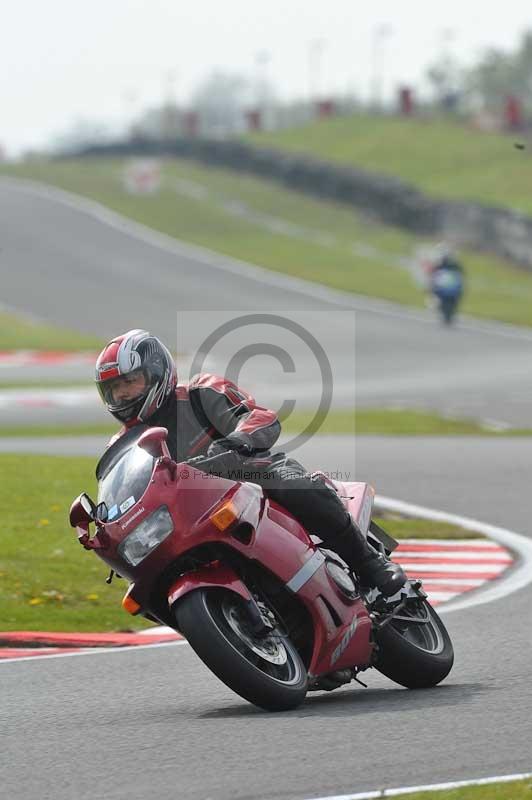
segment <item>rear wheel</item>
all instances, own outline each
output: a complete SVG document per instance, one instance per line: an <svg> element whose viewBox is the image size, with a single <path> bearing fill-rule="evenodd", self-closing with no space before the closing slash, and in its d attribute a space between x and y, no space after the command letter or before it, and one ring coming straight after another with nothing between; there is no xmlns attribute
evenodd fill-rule
<svg viewBox="0 0 532 800"><path fill-rule="evenodd" d="M378 648L377 657L374 666L382 673L394 681L408 688L427 688L435 686L448 675L453 665L454 655L452 644L443 622L427 601L422 599L413 601L376 634Z"/></svg>
<svg viewBox="0 0 532 800"><path fill-rule="evenodd" d="M178 627L202 661L230 688L246 700L266 710L275 711L289 710L297 707L303 702L307 689L307 671L294 645L277 629L261 637L253 632L245 601L234 592L216 588L196 589L187 595L177 604L176 615Z"/></svg>
<svg viewBox="0 0 532 800"><path fill-rule="evenodd" d="M457 303L456 298L443 298L441 302L441 308L442 316L443 320L446 325L451 325L453 321L455 314Z"/></svg>

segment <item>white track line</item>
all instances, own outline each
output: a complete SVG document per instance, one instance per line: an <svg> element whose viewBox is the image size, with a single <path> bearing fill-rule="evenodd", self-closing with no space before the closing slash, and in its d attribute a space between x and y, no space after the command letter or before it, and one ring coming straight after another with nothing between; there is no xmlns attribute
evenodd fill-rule
<svg viewBox="0 0 532 800"><path fill-rule="evenodd" d="M468 530L480 532L518 554L519 560L515 567L510 570L508 575L471 594L471 596L451 602L438 609L438 613L448 613L469 608L499 599L532 584L532 541L515 532L488 524L477 520L425 507L378 495L375 501L376 507L408 516L435 521L440 521L459 526Z"/></svg>
<svg viewBox="0 0 532 800"><path fill-rule="evenodd" d="M228 257L206 248L181 241L125 217L92 200L58 188L26 179L2 177L0 183L62 204L72 209L85 214L120 232L177 256L193 259L208 266L287 291L291 291L337 305L400 319L414 320L434 327L435 319L433 314L415 310L387 301L333 289L320 284L293 277ZM463 317L454 324L459 329L491 334L506 338L532 341L532 331L502 322L482 322L471 317Z"/></svg>
<svg viewBox="0 0 532 800"><path fill-rule="evenodd" d="M375 502L376 508L405 514L414 517L446 522L474 531L480 532L515 551L520 557L520 563L509 571L509 575L497 581L496 585L474 591L469 599L451 601L442 607L438 607L439 614L466 609L502 598L532 583L532 541L517 533L496 527L480 521L378 495ZM112 648L101 648L81 651L77 653L54 654L10 659L0 659L0 669L3 665L27 661L38 661L76 656L106 654L157 647L170 647L189 643L183 641Z"/></svg>
<svg viewBox="0 0 532 800"><path fill-rule="evenodd" d="M14 389L0 390L0 408L11 408L43 406L52 408L75 407L98 407L102 405L97 391L93 387L81 388L76 387L72 388L66 387L58 389L39 389L34 387L26 389Z"/></svg>
<svg viewBox="0 0 532 800"><path fill-rule="evenodd" d="M421 564L401 557L399 560L401 564L406 571L429 573L433 572L442 573L449 573L449 576L456 573L481 574L488 574L495 576L502 572L512 563L510 560L505 564L501 565L463 564L451 564L443 565L436 563L425 563Z"/></svg>
<svg viewBox="0 0 532 800"><path fill-rule="evenodd" d="M451 782L444 783L376 790L367 792L328 796L319 798L314 798L311 800L377 800L381 798L394 797L411 793L440 791L472 786L488 785L498 783L504 783L532 778L532 773L522 773L520 774L508 775Z"/></svg>

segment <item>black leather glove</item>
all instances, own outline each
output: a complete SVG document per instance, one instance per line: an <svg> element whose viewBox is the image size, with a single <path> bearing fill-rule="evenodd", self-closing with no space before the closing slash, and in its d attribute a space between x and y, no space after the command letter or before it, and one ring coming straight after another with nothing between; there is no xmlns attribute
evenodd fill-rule
<svg viewBox="0 0 532 800"><path fill-rule="evenodd" d="M208 466L208 471L212 474L228 477L239 481L239 474L242 470L243 462L243 457L233 450L227 450L219 454L218 454L214 462Z"/></svg>
<svg viewBox="0 0 532 800"><path fill-rule="evenodd" d="M205 456L199 456L187 459L187 464L206 473L220 476L233 477L236 481L238 477L235 472L242 468L243 457L233 450L222 449L219 453L211 453Z"/></svg>
<svg viewBox="0 0 532 800"><path fill-rule="evenodd" d="M225 451L233 451L244 457L250 456L254 451L251 438L247 433L233 432L226 437L215 441L210 444L207 453L208 458L222 453Z"/></svg>
<svg viewBox="0 0 532 800"><path fill-rule="evenodd" d="M210 466L209 471L219 475L226 475L237 480L238 476L234 473L241 469L243 460L253 452L253 448L251 445L251 438L247 434L235 432L224 438L212 442L207 451L207 458L217 456L216 461Z"/></svg>

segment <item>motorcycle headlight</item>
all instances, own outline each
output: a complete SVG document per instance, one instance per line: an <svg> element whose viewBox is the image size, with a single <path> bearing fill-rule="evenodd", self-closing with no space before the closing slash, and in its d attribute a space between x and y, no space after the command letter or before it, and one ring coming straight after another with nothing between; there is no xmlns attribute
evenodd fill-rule
<svg viewBox="0 0 532 800"><path fill-rule="evenodd" d="M172 518L166 505L159 508L132 530L130 534L120 543L118 550L119 556L132 566L136 566L171 534L174 528Z"/></svg>

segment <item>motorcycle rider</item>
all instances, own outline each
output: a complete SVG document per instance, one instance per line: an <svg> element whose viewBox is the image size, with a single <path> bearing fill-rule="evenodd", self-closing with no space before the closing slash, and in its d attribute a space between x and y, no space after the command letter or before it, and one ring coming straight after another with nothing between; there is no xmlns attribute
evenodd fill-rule
<svg viewBox="0 0 532 800"><path fill-rule="evenodd" d="M143 424L168 428L168 447L173 459L180 463L195 456L216 456L215 474L236 479L246 457L268 455L282 429L274 411L258 406L250 395L225 378L210 374L196 374L188 384L178 384L175 363L169 351L158 338L143 330L135 329L118 336L105 345L96 362L96 383L101 396L110 413L125 426L111 440L110 445L132 426ZM279 452L260 476L253 474L253 482L261 485L266 496L281 505L293 515L306 530L320 537L327 548L335 551L357 573L362 585L376 587L386 596L394 595L404 584L406 577L400 566L387 561L370 546L335 491L323 479L310 476L300 463Z"/></svg>
<svg viewBox="0 0 532 800"><path fill-rule="evenodd" d="M431 276L434 276L437 271L448 271L463 276L464 272L463 267L454 253L451 248L445 245L439 245L436 250L436 254L431 264Z"/></svg>
<svg viewBox="0 0 532 800"><path fill-rule="evenodd" d="M442 302L447 302L454 306L457 306L463 294L464 288L464 270L462 265L453 252L447 245L441 244L436 248L435 256L429 263L429 273L428 275L430 292Z"/></svg>

